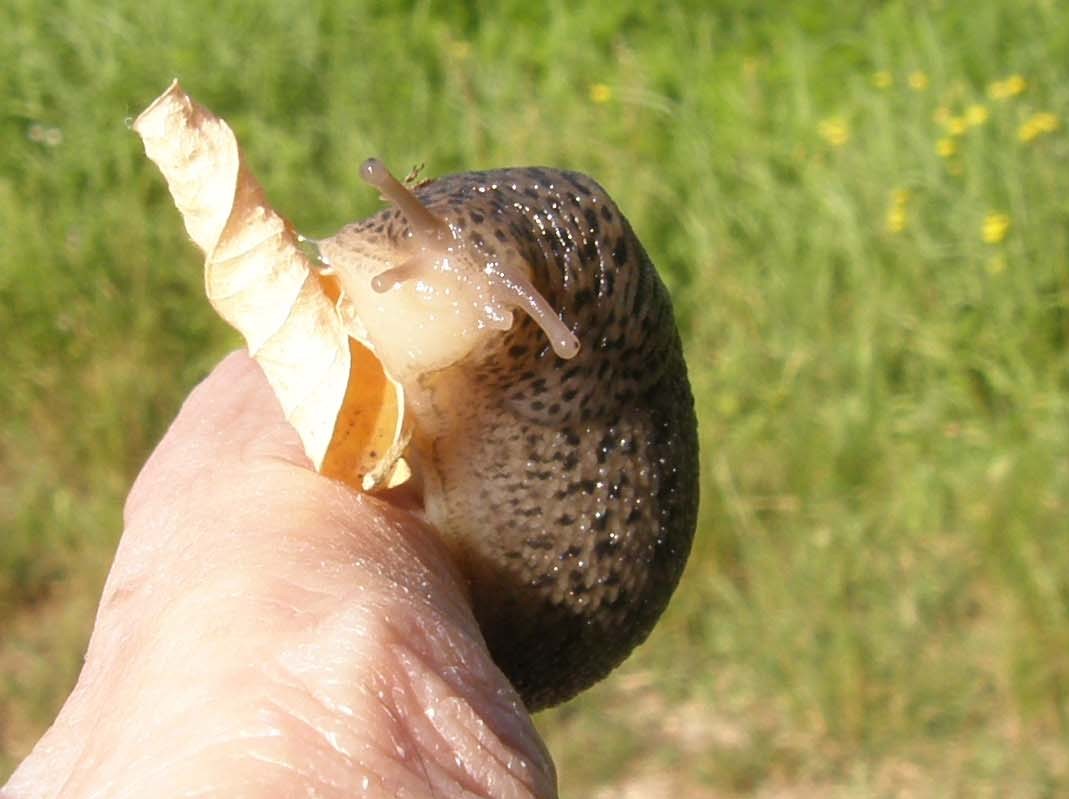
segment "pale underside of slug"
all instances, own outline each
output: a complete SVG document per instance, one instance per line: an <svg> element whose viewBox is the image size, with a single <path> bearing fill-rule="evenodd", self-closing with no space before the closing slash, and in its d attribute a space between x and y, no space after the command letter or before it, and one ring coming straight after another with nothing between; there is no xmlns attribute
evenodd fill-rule
<svg viewBox="0 0 1069 799"><path fill-rule="evenodd" d="M532 711L563 701L604 676L647 636L679 580L694 533L698 494L697 434L693 403L669 297L631 226L602 188L585 175L544 168L518 168L447 176L409 191L373 160L362 172L395 205L318 243L386 369L403 384L414 428L409 455L428 519L438 527L469 581L473 607L493 657Z"/></svg>

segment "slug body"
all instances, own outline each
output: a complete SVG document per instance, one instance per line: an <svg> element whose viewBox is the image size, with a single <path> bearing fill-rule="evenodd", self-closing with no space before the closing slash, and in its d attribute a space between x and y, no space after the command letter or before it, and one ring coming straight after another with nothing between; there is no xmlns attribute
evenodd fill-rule
<svg viewBox="0 0 1069 799"><path fill-rule="evenodd" d="M626 219L601 187L585 175L543 168L518 168L447 176L408 191L376 161L368 161L362 175L396 205L319 243L386 369L403 384L414 428L408 455L423 493L426 516L436 525L469 581L473 608L493 657L532 711L566 700L608 673L647 636L679 580L694 534L698 494L697 434L692 397L667 291Z"/></svg>

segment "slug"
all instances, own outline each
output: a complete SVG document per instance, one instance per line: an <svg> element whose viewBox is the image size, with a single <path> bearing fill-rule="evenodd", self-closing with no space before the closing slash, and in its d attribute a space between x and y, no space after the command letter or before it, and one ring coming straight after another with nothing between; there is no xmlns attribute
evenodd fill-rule
<svg viewBox="0 0 1069 799"><path fill-rule="evenodd" d="M371 158L360 172L393 206L318 243L322 260L334 271L385 368L403 385L414 428L407 452L428 520L437 527L468 581L473 609L492 656L532 712L563 701L602 678L646 638L680 578L693 539L698 501L698 445L693 401L668 293L627 220L601 186L584 174L536 167L456 174L408 189Z"/></svg>

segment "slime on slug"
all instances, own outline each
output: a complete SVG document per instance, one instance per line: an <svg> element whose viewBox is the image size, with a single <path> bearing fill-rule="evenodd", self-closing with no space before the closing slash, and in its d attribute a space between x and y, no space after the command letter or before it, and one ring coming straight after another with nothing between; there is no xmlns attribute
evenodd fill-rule
<svg viewBox="0 0 1069 799"><path fill-rule="evenodd" d="M691 547L698 499L698 447L693 402L668 293L629 223L602 187L586 175L538 166L449 175L409 190L379 160L370 159L359 172L392 206L318 243L384 368L403 385L413 436L406 452L425 511L467 579L472 607L492 656L532 711L561 702L605 676L647 636L677 584Z"/></svg>

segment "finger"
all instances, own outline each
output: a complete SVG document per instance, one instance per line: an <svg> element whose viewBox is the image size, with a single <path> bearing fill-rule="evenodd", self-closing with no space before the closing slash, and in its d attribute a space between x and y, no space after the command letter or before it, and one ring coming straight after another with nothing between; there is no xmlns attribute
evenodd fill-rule
<svg viewBox="0 0 1069 799"><path fill-rule="evenodd" d="M193 393L131 492L126 531L107 586L81 681L55 728L13 779L12 785L93 786L105 772L132 787L132 795L163 795L143 781L168 770L210 792L253 794L244 789L263 776L263 762L307 764L299 774L275 774L280 779L312 779L327 796L332 786L350 794L373 784L384 792L438 790L439 795L552 796L555 782L550 762L519 701L489 659L458 576L433 531L407 515L310 472L257 367L246 358L231 356Z"/></svg>
<svg viewBox="0 0 1069 799"><path fill-rule="evenodd" d="M311 468L295 431L286 421L281 409L260 367L243 350L226 357L202 383L193 390L161 442L149 459L130 492L126 507L127 519L139 509L141 496L148 494L157 502L162 495L185 489L199 479L214 479L218 472L241 467L243 463L275 459Z"/></svg>
<svg viewBox="0 0 1069 799"><path fill-rule="evenodd" d="M276 460L294 463L305 462L295 432L286 422L260 368L243 350L226 357L186 400L180 412L138 476L126 505L127 526L110 572L91 645L94 656L88 658L80 680L56 720L15 776L36 787L31 796L52 796L58 792L84 750L86 729L92 726L100 698L94 693L107 689L107 681L96 678L107 667L109 651L119 657L132 647L118 644L117 636L130 635L130 630L114 622L114 609L126 598L148 620L154 612L142 595L159 592L166 576L175 574L176 547L197 548L197 543L173 534L175 529L186 526L181 514L199 484L217 482L235 468L234 461ZM153 523L153 516L167 515L171 523Z"/></svg>

